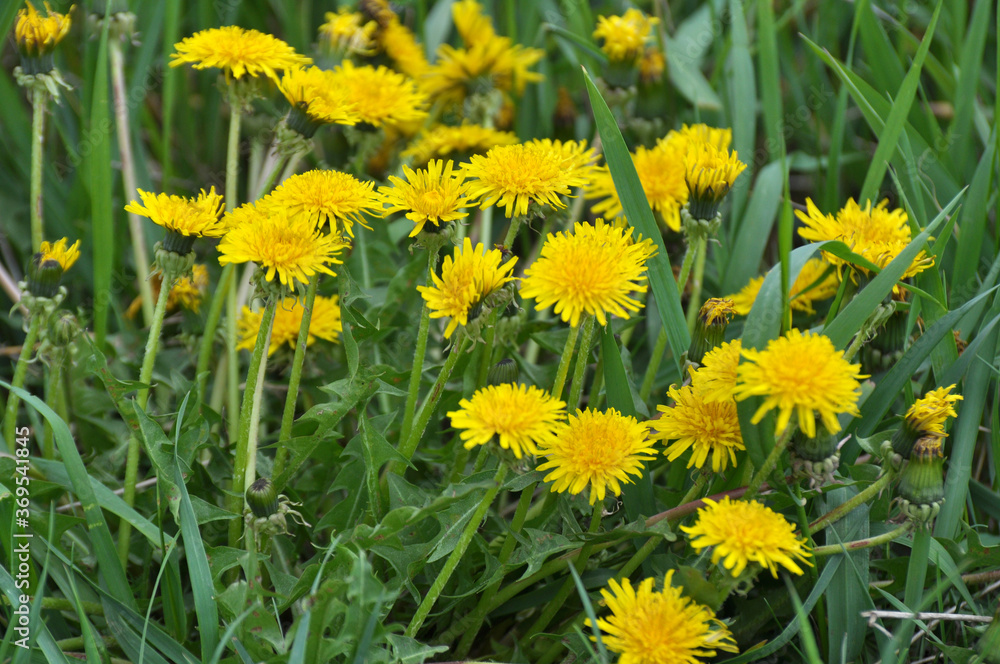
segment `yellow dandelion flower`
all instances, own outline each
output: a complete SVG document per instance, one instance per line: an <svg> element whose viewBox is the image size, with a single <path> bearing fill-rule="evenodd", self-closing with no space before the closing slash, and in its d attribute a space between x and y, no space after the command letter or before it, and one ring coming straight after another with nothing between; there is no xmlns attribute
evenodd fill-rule
<svg viewBox="0 0 1000 664"><path fill-rule="evenodd" d="M483 14L482 5L474 0L460 0L452 4L452 13L455 26L465 44L470 45L483 42L496 37L491 18Z"/></svg>
<svg viewBox="0 0 1000 664"><path fill-rule="evenodd" d="M326 22L319 27L319 35L322 42L326 47L333 51L344 54L374 55L375 49L375 33L379 26L375 20L366 20L360 12L352 12L342 7L336 12L326 12L324 16Z"/></svg>
<svg viewBox="0 0 1000 664"><path fill-rule="evenodd" d="M407 211L406 217L415 222L415 226L409 237L416 237L424 228L425 224L430 223L437 227L445 223L467 217L468 213L461 210L471 205L471 200L463 196L464 184L464 174L453 171L454 165L452 161L431 160L426 169L415 171L404 165L405 180L395 176L388 176L392 186L381 187L379 191L390 206L385 212Z"/></svg>
<svg viewBox="0 0 1000 664"><path fill-rule="evenodd" d="M351 175L339 171L314 169L291 177L286 180L261 202L263 208L285 210L290 217L301 217L317 227L328 226L331 233L337 234L342 232L353 238L353 225L356 223L370 230L364 215L382 217L384 213L382 203L372 182L363 182Z"/></svg>
<svg viewBox="0 0 1000 664"><path fill-rule="evenodd" d="M631 156L649 205L660 217L667 227L676 232L680 230L680 209L688 201L688 189L685 180L684 155L677 145L669 141L661 141L652 149L640 146ZM622 204L609 169L605 166L597 170L585 194L586 199L602 199L592 207L595 214L609 218L623 215Z"/></svg>
<svg viewBox="0 0 1000 664"><path fill-rule="evenodd" d="M742 348L740 339L729 342L724 342L719 346L706 353L699 368L690 370L692 385L706 402L718 402L732 399L737 383L737 367L739 366Z"/></svg>
<svg viewBox="0 0 1000 664"><path fill-rule="evenodd" d="M469 238L465 238L462 247L455 247L454 256L445 256L440 276L432 274L433 286L418 286L417 288L431 311L430 318L451 317L444 334L448 339L459 325L467 326L468 317L473 308L499 287L513 280L511 273L518 258L514 257L501 265L503 254L494 248L486 253L481 243L473 247Z"/></svg>
<svg viewBox="0 0 1000 664"><path fill-rule="evenodd" d="M813 304L834 296L838 289L839 281L835 273L825 274L831 265L821 258L814 258L806 262L791 288L789 302L792 309L812 315L816 313ZM742 316L748 315L755 301L764 280L764 275L752 279L736 294L729 296L734 302L736 313Z"/></svg>
<svg viewBox="0 0 1000 664"><path fill-rule="evenodd" d="M47 14L42 16L31 2L26 2L26 9L18 10L15 28L15 40L21 52L29 56L41 56L52 52L56 46L67 34L71 26L71 19L69 14L73 6L64 14L53 11L48 2L43 3Z"/></svg>
<svg viewBox="0 0 1000 664"><path fill-rule="evenodd" d="M223 207L222 195L216 194L213 186L207 194L203 189L197 198L187 198L163 193L158 194L137 190L142 201L142 205L133 200L124 210L147 218L168 231L168 243L171 234L193 239L197 237L219 237L226 233L227 225L220 218ZM189 252L191 243L186 247Z"/></svg>
<svg viewBox="0 0 1000 664"><path fill-rule="evenodd" d="M459 126L437 125L421 132L402 154L403 157L412 157L414 164L422 165L435 158L449 158L459 160L474 154L484 153L494 146L501 145L512 145L518 143L518 137L513 133L489 128L474 124L464 124Z"/></svg>
<svg viewBox="0 0 1000 664"><path fill-rule="evenodd" d="M685 152L693 145L707 143L722 151L728 151L732 141L732 129L711 127L703 123L699 123L692 125L683 124L680 130L671 130L666 137L659 139L659 143L667 143Z"/></svg>
<svg viewBox="0 0 1000 664"><path fill-rule="evenodd" d="M850 364L827 337L792 329L786 336L770 340L764 351L743 349L742 354L747 361L739 365L735 397L738 402L756 395L765 398L751 420L755 425L772 409L778 408L777 433L785 432L793 412L797 417L800 429L809 437L816 437L816 418L821 418L829 433L837 433L841 428L836 416L841 412L858 416L857 402L860 395L860 364Z"/></svg>
<svg viewBox="0 0 1000 664"><path fill-rule="evenodd" d="M277 306L268 351L269 357L285 344L293 350L296 346L304 311L304 305L295 298L286 298ZM338 336L343 331L338 296L331 297L317 296L314 301L307 339L307 346L313 345L317 338L334 343L338 343ZM263 316L263 311L255 311L243 306L238 322L238 349L253 350Z"/></svg>
<svg viewBox="0 0 1000 664"><path fill-rule="evenodd" d="M40 265L52 261L57 262L64 273L68 269L80 258L80 253L79 248L82 241L78 240L71 245L68 245L68 239L65 237L53 243L44 240L41 244L39 251L36 256L36 262Z"/></svg>
<svg viewBox="0 0 1000 664"><path fill-rule="evenodd" d="M209 277L207 267L203 264L193 264L191 275L185 276L177 280L168 295L166 306L167 311L173 311L181 307L189 310L197 314L209 283ZM158 299L160 290L162 286L162 275L155 274L150 277L151 293L154 301ZM140 294L130 303L125 315L130 319L135 317L141 309L143 300Z"/></svg>
<svg viewBox="0 0 1000 664"><path fill-rule="evenodd" d="M930 391L911 405L906 414L906 424L913 430L923 435L937 435L944 436L944 424L949 417L958 417L954 404L963 399L963 395L951 394L951 390L956 387L952 385L935 389Z"/></svg>
<svg viewBox="0 0 1000 664"><path fill-rule="evenodd" d="M655 47L647 47L639 61L640 80L645 84L650 85L662 80L666 67L666 58L663 52Z"/></svg>
<svg viewBox="0 0 1000 664"><path fill-rule="evenodd" d="M383 51L392 62L395 69L418 81L426 74L430 67L424 48L417 40L412 31L404 25L394 16L377 34L377 38Z"/></svg>
<svg viewBox="0 0 1000 664"><path fill-rule="evenodd" d="M693 449L693 453L686 467L703 468L710 454L713 473L723 472L730 464L736 466L736 452L745 449L742 438L735 401L731 398L723 400L708 401L703 393L691 386L685 386L679 389L671 388L667 394L676 404L672 406L658 405L657 409L663 414L649 424L655 431L650 437L671 442L665 451L669 461L674 461L689 449Z"/></svg>
<svg viewBox="0 0 1000 664"><path fill-rule="evenodd" d="M361 121L376 127L423 120L427 114L428 101L426 95L420 91L414 81L383 66L356 66L347 59L334 70L330 79L335 89L353 106Z"/></svg>
<svg viewBox="0 0 1000 664"><path fill-rule="evenodd" d="M796 210L796 215L805 225L797 231L804 240L816 242L835 240L842 241L853 251L881 268L886 267L909 243L912 239L906 213L901 209L889 210L887 199L873 207L869 200L863 209L853 199L849 199L846 205L834 215L823 215L811 200L807 199L807 212ZM934 263L934 259L921 250L905 271L903 278L913 277ZM827 260L839 268L847 264L843 259L824 253ZM866 275L868 270L854 267Z"/></svg>
<svg viewBox="0 0 1000 664"><path fill-rule="evenodd" d="M544 445L553 440L566 418L565 403L536 387L506 383L499 385L485 387L474 393L471 399L462 399L459 403L460 410L447 413L454 428L461 430L460 437L468 450L478 445L486 445L496 436L501 447L509 450L519 459L526 455L537 455L539 445Z"/></svg>
<svg viewBox="0 0 1000 664"><path fill-rule="evenodd" d="M659 19L647 16L642 12L634 8L626 10L622 16L599 16L597 26L592 36L596 39L603 39L601 49L612 62L635 63L644 53L646 43L651 39L653 26L659 24Z"/></svg>
<svg viewBox="0 0 1000 664"><path fill-rule="evenodd" d="M643 243L629 243L632 229L621 229L605 224L598 226L577 222L572 234L562 232L549 234L535 263L525 271L520 290L522 297L536 299L536 311L555 305L554 311L573 327L578 326L583 313L594 314L600 326L606 325L608 313L627 319L645 304L629 296L633 293L643 293L647 290L645 273L649 247Z"/></svg>
<svg viewBox="0 0 1000 664"><path fill-rule="evenodd" d="M281 284L293 289L297 282L303 285L307 284L311 276L318 273L336 275L327 265L343 263L337 256L347 245L339 235L323 233L317 229L315 223L300 216L295 216L277 207L257 206L248 203L225 215L229 228L218 246L220 264L255 262L263 272L267 281L273 281L276 274Z"/></svg>
<svg viewBox="0 0 1000 664"><path fill-rule="evenodd" d="M317 125L338 123L336 124L354 125L359 121L360 117L349 100L336 88L332 72L315 67L302 68L296 67L287 70L278 84L279 89L291 105L306 116L310 122Z"/></svg>
<svg viewBox="0 0 1000 664"><path fill-rule="evenodd" d="M710 219L715 216L718 206L731 189L737 177L748 167L739 160L736 151L730 152L726 149L721 149L709 142L692 142L685 154L685 178L689 193L689 210L696 219Z"/></svg>
<svg viewBox="0 0 1000 664"><path fill-rule="evenodd" d="M619 654L619 664L697 664L716 655L718 650L738 652L735 641L725 624L716 618L713 610L681 595L682 589L672 585L673 569L664 575L662 591L654 591L655 578L646 578L635 590L627 577L620 583L613 579L609 581L610 591L602 588L601 593L612 615L597 620L604 644L611 651ZM588 627L593 627L589 618L584 621Z"/></svg>
<svg viewBox="0 0 1000 664"><path fill-rule="evenodd" d="M692 547L699 550L714 546L711 559L713 564L720 561L737 578L752 561L766 567L776 579L778 564L799 576L804 573L797 561L812 566L807 559L811 554L804 539L797 538L793 526L782 516L760 503L753 501L732 501L728 496L718 502L705 497L706 506L698 511L696 523L692 527L682 526L682 530L690 536Z"/></svg>
<svg viewBox="0 0 1000 664"><path fill-rule="evenodd" d="M462 169L469 179L468 194L475 199L482 199L481 206L482 210L495 204L504 208L505 214L508 218L514 214L522 216L527 214L529 203L546 204L559 208L565 207L559 196L570 196L572 187L584 185L588 182L586 165L589 158L589 151L579 151L576 164L569 163L569 151L565 144L535 141L528 143L493 147L485 156L474 154Z"/></svg>
<svg viewBox="0 0 1000 664"><path fill-rule="evenodd" d="M263 74L278 84L278 71L312 64L312 59L299 54L285 42L269 34L236 26L224 26L200 31L176 44L176 52L171 55L170 67L191 64L195 69L216 68L223 69L228 80L230 75L238 79L246 75L256 77Z"/></svg>
<svg viewBox="0 0 1000 664"><path fill-rule="evenodd" d="M521 94L526 83L544 81L544 75L528 70L543 57L544 51L515 44L507 37L495 36L489 39L475 43L466 48L456 48L448 44L442 44L437 51L437 62L429 68L421 82L421 87L435 100L450 104L459 104L469 95L493 89Z"/></svg>
<svg viewBox="0 0 1000 664"><path fill-rule="evenodd" d="M632 483L629 475L642 476L643 462L655 458L656 452L647 441L647 425L613 409L603 412L588 409L569 416L568 423L552 439L539 445L539 452L546 457L546 462L536 468L540 471L550 470L543 480L553 482L552 491L578 494L585 488L590 487L590 504L594 505L596 501L603 501L608 490L615 496L621 495L621 483Z"/></svg>

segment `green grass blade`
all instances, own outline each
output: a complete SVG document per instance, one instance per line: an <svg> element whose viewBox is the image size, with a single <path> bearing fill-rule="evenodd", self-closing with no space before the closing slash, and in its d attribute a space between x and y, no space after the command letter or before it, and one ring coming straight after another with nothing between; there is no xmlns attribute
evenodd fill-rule
<svg viewBox="0 0 1000 664"><path fill-rule="evenodd" d="M585 587L574 565L570 565L569 569L579 596L583 605L585 612L591 623L591 627L596 641L596 646L602 662L608 662L608 654L602 638L600 630L597 626L597 621L596 614Z"/></svg>
<svg viewBox="0 0 1000 664"><path fill-rule="evenodd" d="M645 237L653 240L657 248L657 255L647 261L650 284L677 368L681 370L681 357L690 345L690 338L681 304L677 286L663 241L621 133L609 108L597 89L589 73L584 68L584 76L598 129L603 143L606 159L622 204L625 215L633 227Z"/></svg>
<svg viewBox="0 0 1000 664"><path fill-rule="evenodd" d="M97 562L111 595L129 607L135 608L135 600L118 557L109 529L95 495L88 473L67 425L47 404L23 389L12 389L24 401L43 416L53 431L56 444L83 510L88 527L88 532ZM0 380L0 386L12 390L8 383Z"/></svg>
<svg viewBox="0 0 1000 664"><path fill-rule="evenodd" d="M923 249L933 233L946 219L948 215L958 203L964 189L939 213L926 229L910 242L871 282L852 299L824 330L824 334L829 337L837 348L844 348L883 299L891 292L893 287L901 278L921 249Z"/></svg>
<svg viewBox="0 0 1000 664"><path fill-rule="evenodd" d="M974 173L970 186L968 199L962 208L960 231L952 269L950 273L951 287L951 298L953 302L960 303L972 296L977 286L976 279L983 248L989 209L990 193L995 187L996 175L994 163L996 155L997 133L995 128L985 151Z"/></svg>
<svg viewBox="0 0 1000 664"><path fill-rule="evenodd" d="M180 69L172 67L163 67L162 133L160 161L162 171L161 188L165 191L170 191L173 177L173 163L172 152L174 129L173 122L181 73ZM164 25L164 39L162 47L163 62L168 62L170 54L174 51L174 45L180 39L180 19L182 0L165 0L166 10Z"/></svg>
<svg viewBox="0 0 1000 664"><path fill-rule="evenodd" d="M307 640L308 636L311 618L311 612L307 610L303 613L298 622L297 629L288 660L289 664L304 664L305 662Z"/></svg>
<svg viewBox="0 0 1000 664"><path fill-rule="evenodd" d="M69 664L69 661L58 647L54 638L43 620L37 619L32 622L32 637L45 656L48 662L62 664ZM0 566L0 589L6 596L11 606L18 604L22 590L18 588L14 579L4 566ZM18 648L18 652L28 652ZM14 660L18 659L15 654Z"/></svg>
<svg viewBox="0 0 1000 664"><path fill-rule="evenodd" d="M729 6L731 33L731 45L726 64L729 119L733 137L733 147L748 167L742 178L729 194L729 198L733 217L740 217L745 206L750 182L756 169L753 158L756 135L757 118L755 110L757 106L756 76L750 50L750 42L743 8L745 3L738 0L730 0Z"/></svg>
<svg viewBox="0 0 1000 664"><path fill-rule="evenodd" d="M977 103L977 92L984 62L985 49L990 20L990 10L998 5L994 0L977 0L967 29L962 36L963 42L958 68L958 75L954 103L955 111L954 118L949 128L949 136L955 141L948 150L954 164L960 169L960 175L967 177L972 176L970 154L973 132L971 131L973 114Z"/></svg>
<svg viewBox="0 0 1000 664"><path fill-rule="evenodd" d="M92 98L89 119L89 130L92 141L87 167L93 231L91 236L94 274L94 291L93 322L96 345L103 349L108 327L107 321L112 292L112 274L114 265L115 247L114 217L112 206L111 131L112 124L109 115L108 29L110 22L105 22L101 35L93 79Z"/></svg>
<svg viewBox="0 0 1000 664"><path fill-rule="evenodd" d="M754 183L754 189L735 235L735 239L729 248L729 260L724 269L724 275L721 281L721 292L725 294L734 293L746 285L749 280L758 275L765 250L768 244L781 200L784 179L780 162L772 162L761 169Z"/></svg>

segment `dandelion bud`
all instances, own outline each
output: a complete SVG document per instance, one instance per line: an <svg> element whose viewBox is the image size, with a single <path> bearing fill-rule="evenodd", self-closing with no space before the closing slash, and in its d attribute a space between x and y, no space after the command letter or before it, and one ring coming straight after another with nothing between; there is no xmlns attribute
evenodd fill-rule
<svg viewBox="0 0 1000 664"><path fill-rule="evenodd" d="M685 156L685 178L689 191L689 198L686 209L691 219L703 222L713 222L719 213L721 203L732 187L737 177L746 169L746 165L738 159L738 154L727 150L708 142L692 144Z"/></svg>
<svg viewBox="0 0 1000 664"><path fill-rule="evenodd" d="M688 351L688 361L700 364L705 354L717 347L724 341L726 329L731 318L736 312L733 300L725 298L710 298L701 308L695 326L691 344Z"/></svg>
<svg viewBox="0 0 1000 664"><path fill-rule="evenodd" d="M958 416L954 404L964 398L960 395L949 394L956 385L951 385L930 391L923 398L919 399L908 409L902 425L891 440L892 452L898 454L904 460L909 459L914 445L921 437L932 435L941 439L945 436L944 424L948 418Z"/></svg>
<svg viewBox="0 0 1000 664"><path fill-rule="evenodd" d="M795 470L810 478L813 486L819 486L823 484L833 482L833 472L837 470L840 462L837 436L828 432L825 428L816 427L816 436L812 437L805 435L800 431L795 434L792 444L793 466Z"/></svg>
<svg viewBox="0 0 1000 664"><path fill-rule="evenodd" d="M499 361L489 370L487 380L487 385L492 386L508 383L511 384L516 384L519 376L519 370L517 364L511 358L504 358Z"/></svg>
<svg viewBox="0 0 1000 664"><path fill-rule="evenodd" d="M254 515L259 518L268 518L278 512L278 504L277 495L273 483L267 478L259 478L252 483L250 487L246 490L245 497L248 504Z"/></svg>
<svg viewBox="0 0 1000 664"><path fill-rule="evenodd" d="M920 438L914 445L910 455L909 462L902 471L899 487L899 494L902 512L917 524L926 525L936 517L944 500L943 466L944 462L940 437L932 435Z"/></svg>
<svg viewBox="0 0 1000 664"><path fill-rule="evenodd" d="M49 332L49 338L52 343L60 347L71 346L80 333L81 327L79 322L75 315L69 312L64 312L57 318L50 323Z"/></svg>
<svg viewBox="0 0 1000 664"><path fill-rule="evenodd" d="M74 264L79 257L80 240L67 247L67 239L63 238L56 243L42 242L40 249L32 258L27 270L27 289L34 297L50 298L54 297L58 291L62 275L67 270Z"/></svg>
<svg viewBox="0 0 1000 664"><path fill-rule="evenodd" d="M45 74L53 70L53 51L58 44L67 34L71 25L71 20L68 14L62 14L52 11L48 2L44 3L46 15L40 14L31 2L26 2L27 8L18 12L15 28L15 39L22 57L22 73L29 75Z"/></svg>

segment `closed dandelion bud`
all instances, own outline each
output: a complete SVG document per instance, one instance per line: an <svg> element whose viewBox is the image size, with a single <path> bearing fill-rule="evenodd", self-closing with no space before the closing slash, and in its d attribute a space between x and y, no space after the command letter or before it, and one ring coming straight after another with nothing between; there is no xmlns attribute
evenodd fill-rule
<svg viewBox="0 0 1000 664"><path fill-rule="evenodd" d="M993 619L982 636L976 644L976 650L987 664L1000 664L1000 605L994 613Z"/></svg>
<svg viewBox="0 0 1000 664"><path fill-rule="evenodd" d="M944 497L943 465L944 461L940 437L931 435L919 439L913 447L908 463L902 471L898 492L903 513L918 524L926 524L934 518L940 510Z"/></svg>
<svg viewBox="0 0 1000 664"><path fill-rule="evenodd" d="M685 156L685 178L689 191L689 197L686 209L691 218L698 221L709 222L714 221L719 213L721 203L732 187L737 177L746 169L746 165L738 159L738 153L729 151L715 144L706 141L693 144L688 150Z"/></svg>
<svg viewBox="0 0 1000 664"><path fill-rule="evenodd" d="M517 364L511 358L504 358L499 361L489 370L487 380L487 385L493 386L507 383L512 384L516 384L519 377L519 370Z"/></svg>
<svg viewBox="0 0 1000 664"><path fill-rule="evenodd" d="M52 11L48 2L44 3L45 13L39 13L31 2L26 2L26 8L18 12L15 28L15 39L22 58L22 73L28 75L46 74L53 70L53 51L70 30L71 22L69 15Z"/></svg>
<svg viewBox="0 0 1000 664"><path fill-rule="evenodd" d="M254 515L259 518L268 518L278 512L278 504L277 495L273 483L267 478L259 478L246 490L245 497L248 504Z"/></svg>
<svg viewBox="0 0 1000 664"><path fill-rule="evenodd" d="M697 318L691 344L688 351L688 361L700 364L707 353L720 345L724 340L726 329L731 318L736 312L733 300L725 298L711 298L702 306Z"/></svg>
<svg viewBox="0 0 1000 664"><path fill-rule="evenodd" d="M54 243L42 242L40 249L32 258L27 270L27 291L35 297L52 298L57 294L63 273L71 267L79 257L80 240L71 245L67 246L68 239L64 238Z"/></svg>
<svg viewBox="0 0 1000 664"><path fill-rule="evenodd" d="M64 312L50 323L49 336L50 341L55 345L61 347L70 346L80 333L81 328L78 320L75 315L69 312Z"/></svg>

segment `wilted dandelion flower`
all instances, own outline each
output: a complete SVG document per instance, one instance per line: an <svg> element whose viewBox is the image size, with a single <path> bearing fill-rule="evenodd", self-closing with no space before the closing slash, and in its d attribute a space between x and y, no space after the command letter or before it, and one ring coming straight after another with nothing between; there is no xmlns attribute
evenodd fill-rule
<svg viewBox="0 0 1000 664"><path fill-rule="evenodd" d="M296 346L304 312L304 305L295 298L286 298L277 305L268 351L268 357L272 355L285 344L293 350ZM311 346L318 338L334 343L338 343L338 337L342 330L341 314L337 295L331 297L315 296L307 339L307 346ZM253 351L262 321L263 311L253 311L244 305L237 324L239 341L236 348Z"/></svg>
<svg viewBox="0 0 1000 664"><path fill-rule="evenodd" d="M48 2L44 3L46 15L40 14L31 2L26 2L26 9L18 10L14 32L15 40L21 53L29 57L37 57L46 55L51 53L68 32L71 26L71 20L69 13L73 6L64 14L53 11Z"/></svg>
<svg viewBox="0 0 1000 664"><path fill-rule="evenodd" d="M157 194L138 190L143 205L133 201L123 209L128 212L145 217L167 230L164 248L177 254L185 254L191 251L195 237L220 237L227 231L227 226L220 218L223 206L222 196L217 194L213 186L207 194L203 189L197 198L187 198L163 193Z"/></svg>
<svg viewBox="0 0 1000 664"><path fill-rule="evenodd" d="M317 229L314 222L279 209L245 204L225 216L229 229L218 246L220 264L255 262L269 282L277 276L280 284L293 289L297 282L305 286L314 274L321 273L336 276L328 265L343 263L337 256L347 245L340 235L324 233Z"/></svg>
<svg viewBox="0 0 1000 664"><path fill-rule="evenodd" d="M326 12L324 16L326 22L319 27L319 34L322 44L333 51L346 55L356 54L363 55L372 55L375 51L374 35L379 26L375 20L366 20L360 12L353 12L343 7L336 12Z"/></svg>
<svg viewBox="0 0 1000 664"><path fill-rule="evenodd" d="M814 303L833 297L838 289L839 281L835 273L826 274L830 264L821 258L814 258L805 263L790 290L789 303L791 309L815 315ZM737 314L748 315L756 299L765 277L760 276L752 279L737 293L729 297L734 301Z"/></svg>
<svg viewBox="0 0 1000 664"><path fill-rule="evenodd" d="M735 641L725 624L716 618L711 609L682 596L682 588L672 586L673 569L665 574L662 591L654 591L654 578L644 579L635 590L627 577L619 583L614 578L609 581L610 591L602 588L601 593L612 615L596 620L604 644L611 651L619 654L619 664L697 664L716 655L718 650L738 652ZM584 623L589 627L593 627L589 618Z"/></svg>
<svg viewBox="0 0 1000 664"><path fill-rule="evenodd" d="M432 274L433 286L417 286L430 311L430 318L451 317L445 331L445 338L449 338L459 325L467 326L470 312L492 292L513 279L511 273L517 258L512 258L501 265L503 254L495 249L485 252L481 242L473 248L470 238L465 238L462 247L455 247L454 256L445 256L440 276Z"/></svg>
<svg viewBox="0 0 1000 664"><path fill-rule="evenodd" d="M335 69L330 79L334 89L352 106L362 122L379 127L423 120L426 116L428 101L426 95L418 89L416 83L404 75L384 67L356 66L350 60L346 60Z"/></svg>
<svg viewBox="0 0 1000 664"><path fill-rule="evenodd" d="M520 216L527 215L529 203L546 204L559 208L565 207L559 196L570 196L571 188L587 184L585 168L590 159L588 151L580 151L575 164L568 160L569 153L563 144L532 141L528 143L493 147L485 156L475 154L462 169L469 179L468 192L471 198L482 199L481 209L496 205L503 208L508 218L515 214Z"/></svg>
<svg viewBox="0 0 1000 664"><path fill-rule="evenodd" d="M596 501L603 501L608 490L615 496L621 495L621 485L631 483L630 475L642 477L643 462L655 458L656 453L647 440L647 425L639 422L634 417L625 416L613 409L603 412L588 409L569 416L568 423L555 437L539 445L539 452L547 458L536 470L549 472L543 480L553 482L552 491L578 494L585 488L590 487L590 504L594 505Z"/></svg>
<svg viewBox="0 0 1000 664"><path fill-rule="evenodd" d="M382 203L372 182L363 182L349 174L333 170L314 169L288 178L258 205L263 208L283 210L291 217L302 217L317 227L328 226L332 234L344 233L353 238L353 225L356 223L370 230L364 215L382 217L384 213Z"/></svg>
<svg viewBox="0 0 1000 664"><path fill-rule="evenodd" d="M756 395L765 398L751 420L755 425L772 409L778 408L777 433L785 432L793 413L797 416L799 427L808 437L815 437L816 418L820 418L830 433L837 433L841 428L836 416L842 413L858 415L857 402L860 395L860 364L850 364L827 337L792 329L783 337L770 340L764 351L743 349L742 354L747 361L739 365L735 398L740 401Z"/></svg>
<svg viewBox="0 0 1000 664"><path fill-rule="evenodd" d="M650 40L653 26L659 23L659 19L647 16L636 8L628 9L622 16L599 16L597 26L592 35L595 39L604 40L601 49L612 62L620 62L633 63L639 59L644 52L646 43Z"/></svg>
<svg viewBox="0 0 1000 664"><path fill-rule="evenodd" d="M885 267L908 245L912 238L905 211L901 209L888 210L888 199L873 207L869 200L863 209L853 199L849 199L845 206L834 215L823 215L811 200L807 199L807 212L796 210L796 215L805 225L797 231L804 240L816 242L838 240L844 242L853 252L862 256L881 268ZM903 277L911 277L921 272L933 264L934 259L921 250L905 271ZM847 264L843 259L824 252L826 259L839 268ZM867 274L867 270L853 266L852 268Z"/></svg>
<svg viewBox="0 0 1000 664"><path fill-rule="evenodd" d="M511 145L519 142L517 136L511 132L501 131L475 124L464 124L459 126L437 125L421 132L402 154L403 157L412 157L414 165L422 165L435 158L463 159L473 154L483 153L498 145Z"/></svg>
<svg viewBox="0 0 1000 664"><path fill-rule="evenodd" d="M522 297L535 299L537 311L555 305L554 311L573 327L578 326L583 313L594 314L600 326L606 325L608 313L627 319L643 306L643 302L632 298L631 293L643 293L647 290L645 262L649 255L647 244L630 242L631 229L623 229L604 224L597 226L577 222L572 234L563 232L549 234L535 263L525 271L520 290Z"/></svg>
<svg viewBox="0 0 1000 664"><path fill-rule="evenodd" d="M504 449L508 449L519 459L526 455L537 455L539 445L544 445L553 440L566 418L565 403L534 386L529 387L506 383L480 389L469 399L462 399L459 403L460 410L446 413L455 429L461 429L460 436L467 449L486 444L497 437L499 445Z"/></svg>
<svg viewBox="0 0 1000 664"><path fill-rule="evenodd" d="M315 67L302 68L296 67L286 71L277 86L296 112L301 113L311 125L336 124L354 125L361 119L349 101L336 88L332 72ZM304 135L311 135L307 128L294 128Z"/></svg>
<svg viewBox="0 0 1000 664"><path fill-rule="evenodd" d="M469 216L462 210L471 204L471 200L464 196L464 175L460 172L453 172L454 165L452 161L431 160L426 168L415 171L407 166L402 166L407 180L394 176L388 176L392 186L384 186L379 190L384 199L390 206L385 212L406 211L406 217L414 222L415 226L409 237L414 237L422 231L428 222L436 227Z"/></svg>
<svg viewBox="0 0 1000 664"><path fill-rule="evenodd" d="M905 418L909 426L925 435L930 434L944 434L944 424L949 417L958 417L954 406L958 401L963 400L963 395L951 394L951 390L955 388L955 384L931 390L921 398L916 400L907 411Z"/></svg>
<svg viewBox="0 0 1000 664"><path fill-rule="evenodd" d="M690 370L692 385L706 402L720 402L732 399L737 383L737 368L740 362L742 348L740 339L736 339L730 342L724 342L719 346L706 353L699 368Z"/></svg>
<svg viewBox="0 0 1000 664"><path fill-rule="evenodd" d="M722 559L724 567L735 577L740 576L749 563L754 562L766 567L776 579L778 564L799 576L804 572L796 561L809 564L807 559L811 554L804 539L797 538L793 526L782 515L755 501L733 501L727 496L720 502L705 498L706 507L698 510L696 523L692 527L682 526L681 530L689 535L691 546L699 551L714 546L711 558L713 565Z"/></svg>
<svg viewBox="0 0 1000 664"><path fill-rule="evenodd" d="M741 433L735 401L731 398L723 400L708 401L703 393L690 385L679 388L672 387L667 394L676 404L672 406L657 405L661 416L649 424L655 431L651 438L671 441L665 452L669 461L674 461L690 448L694 451L686 467L703 468L710 454L713 473L723 472L730 464L736 466L736 452L745 449Z"/></svg>
<svg viewBox="0 0 1000 664"><path fill-rule="evenodd" d="M269 34L236 26L224 26L200 31L176 44L176 52L171 55L170 67L191 64L195 69L216 68L224 70L227 79L231 76L239 79L246 75L256 77L263 74L278 84L278 71L304 66L312 63L311 59L298 53L285 42Z"/></svg>
<svg viewBox="0 0 1000 664"><path fill-rule="evenodd" d="M688 201L688 189L685 180L684 155L682 151L670 141L661 141L653 148L639 147L631 156L649 205L659 215L668 228L674 231L680 231L680 208ZM585 199L600 199L593 207L594 213L608 218L621 216L623 212L622 204L609 169L604 165L598 169L587 189Z"/></svg>

